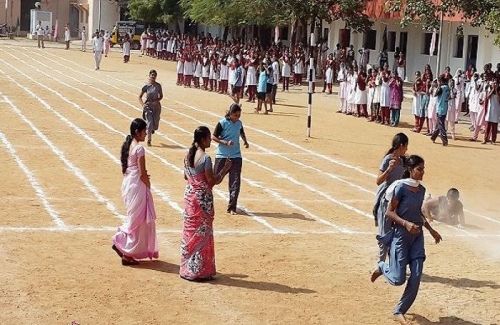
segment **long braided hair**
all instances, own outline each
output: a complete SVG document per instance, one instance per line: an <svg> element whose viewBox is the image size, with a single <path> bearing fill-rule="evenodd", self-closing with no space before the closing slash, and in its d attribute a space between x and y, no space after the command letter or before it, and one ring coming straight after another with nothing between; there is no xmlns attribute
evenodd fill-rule
<svg viewBox="0 0 500 325"><path fill-rule="evenodd" d="M145 121L143 119L137 118L131 122L130 129L130 133L126 138L121 148L121 159L122 173L125 174L128 166L128 161L130 146L135 135L143 130L145 130L147 125Z"/></svg>

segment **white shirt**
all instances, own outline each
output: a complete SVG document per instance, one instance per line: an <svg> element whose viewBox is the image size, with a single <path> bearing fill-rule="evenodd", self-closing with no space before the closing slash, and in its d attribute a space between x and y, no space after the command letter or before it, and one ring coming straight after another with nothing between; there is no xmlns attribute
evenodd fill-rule
<svg viewBox="0 0 500 325"><path fill-rule="evenodd" d="M65 41L67 41L65 42L70 41L70 31L67 29L66 28L64 35Z"/></svg>
<svg viewBox="0 0 500 325"><path fill-rule="evenodd" d="M274 85L278 84L280 75L279 63L276 61L275 60L272 64L273 72L273 85Z"/></svg>
<svg viewBox="0 0 500 325"><path fill-rule="evenodd" d="M38 24L35 29L36 30L36 34L39 36L43 36L44 35L44 31L43 27L39 24Z"/></svg>
<svg viewBox="0 0 500 325"><path fill-rule="evenodd" d="M87 40L87 34L85 30L82 30L81 32L81 36L82 40Z"/></svg>
<svg viewBox="0 0 500 325"><path fill-rule="evenodd" d="M101 37L94 37L92 40L92 46L94 51L97 52L101 52L103 51L104 43L104 39Z"/></svg>

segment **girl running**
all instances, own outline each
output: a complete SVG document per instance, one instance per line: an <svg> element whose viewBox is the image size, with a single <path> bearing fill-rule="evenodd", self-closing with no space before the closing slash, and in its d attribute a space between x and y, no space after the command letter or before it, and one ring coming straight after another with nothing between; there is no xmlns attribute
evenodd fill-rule
<svg viewBox="0 0 500 325"><path fill-rule="evenodd" d="M395 320L402 324L408 324L405 315L416 299L420 285L425 257L424 237L422 227L425 227L430 233L437 244L442 240L440 233L434 230L423 216L421 211L426 189L419 183L423 180L425 165L424 161L420 156L413 155L408 158L406 170L402 180L396 181L387 189L385 197L390 203L386 215L393 224L392 230L379 239L390 249L388 262L380 261L376 269L372 272L371 281L373 282L382 274L391 285L400 286L406 282L407 265L411 272L404 292L393 312Z"/></svg>

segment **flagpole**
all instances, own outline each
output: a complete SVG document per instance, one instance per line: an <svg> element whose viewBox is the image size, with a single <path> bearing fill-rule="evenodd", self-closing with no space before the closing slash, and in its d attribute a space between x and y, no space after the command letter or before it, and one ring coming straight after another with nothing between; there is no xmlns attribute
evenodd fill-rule
<svg viewBox="0 0 500 325"><path fill-rule="evenodd" d="M441 59L442 43L442 39L443 21L443 7L441 6L440 20L439 39L438 49L437 60L437 64L436 75L439 76L440 70Z"/></svg>

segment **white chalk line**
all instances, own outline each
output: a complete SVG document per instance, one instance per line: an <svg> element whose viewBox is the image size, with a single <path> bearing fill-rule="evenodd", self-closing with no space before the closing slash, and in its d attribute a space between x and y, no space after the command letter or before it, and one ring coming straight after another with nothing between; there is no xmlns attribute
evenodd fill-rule
<svg viewBox="0 0 500 325"><path fill-rule="evenodd" d="M366 217L372 219L372 214L364 212L345 203L332 197L329 195L320 191L309 185L305 185L306 188L324 197L328 200L336 204L340 204L343 207L353 211ZM346 181L339 177L335 175L328 173L332 176L358 189L358 190L362 190L366 192L374 194L374 192L370 191L350 182ZM193 117L173 110L176 113L183 115L189 119L193 119L202 124L206 124L205 122L194 119ZM282 176L292 182L298 185L296 180L293 180L283 172L282 174L277 176ZM168 124L173 126L178 129L189 133L188 131L181 128L169 122L165 122ZM136 109L136 107L120 99L115 97L115 99L124 103ZM468 232L461 229L457 229L461 232L475 236ZM306 213L313 218L318 220L318 217L309 213ZM329 224L330 226L335 225L329 222L325 223L323 219L322 223ZM340 228L340 232L341 231L350 231L345 228ZM283 200L287 205L292 206L287 200ZM249 183L255 186L255 182L251 182ZM210 112L208 112L201 110L201 111L215 115ZM264 167L262 164L258 164L259 167ZM89 86L97 90L100 90L92 86L91 86ZM260 146L259 146L263 150L268 150ZM270 168L265 167L269 172ZM302 164L302 167L308 165ZM100 79L94 78L99 81L101 81ZM75 81L80 82L79 79ZM281 157L286 159L288 157ZM335 228L339 229L336 225ZM301 210L305 210L302 207ZM171 141L171 139L166 139ZM266 152L270 152L269 150ZM79 72L82 74L84 73ZM323 171L318 170L321 172ZM247 160L249 159L244 159ZM257 162L252 162L255 163Z"/></svg>
<svg viewBox="0 0 500 325"><path fill-rule="evenodd" d="M56 79L53 77L45 73L41 70L31 65L27 64L39 72L54 80L59 82L67 87L77 90L102 105L107 107L130 120L134 119L132 117L128 116L119 110L105 103L83 91ZM245 208L244 206L240 205L239 209L248 215L253 219L277 233L290 232L290 231L279 229L272 226L271 224L261 217L256 215L252 212ZM154 157L158 159L165 165L175 170L181 174L183 173L183 170L175 165L169 162L163 158L157 155L149 149L147 151ZM229 198L219 190L216 190L216 193L221 196L227 200ZM108 127L109 129L122 134L123 137L125 134L109 126ZM96 117L85 111L86 113L91 115L95 120L101 121ZM179 212L184 212L180 207L176 208ZM172 140L165 136L164 136L167 140L172 141ZM162 135L161 132L157 132L158 135ZM178 145L182 146L182 144L175 142Z"/></svg>
<svg viewBox="0 0 500 325"><path fill-rule="evenodd" d="M351 165L347 163L339 161L324 155L305 148L280 137L265 131L245 125L248 128L274 138L305 152L310 155L313 155L334 163L340 162L341 166L353 169L363 174L376 178L376 174L366 172L359 167ZM361 191L374 194L375 192L367 189L343 179L336 175L317 169L319 172L336 177L343 182ZM219 118L219 115L215 113L197 108L191 105L175 100L174 101L181 105L188 107L196 111L202 112ZM469 210L466 211L470 213L492 222L500 224L500 221L477 213ZM137 87L134 85L117 78L108 76L109 77L122 83L133 87ZM63 60L78 66L84 67L85 69L90 70L88 68L66 59L62 58ZM107 84L107 83L97 78L91 77L92 78ZM134 93L124 90L132 95ZM281 155L281 158L288 158ZM58 62L53 61L60 64L60 65L65 66ZM274 156L280 156L278 153ZM85 75L89 76L81 72L77 71Z"/></svg>
<svg viewBox="0 0 500 325"><path fill-rule="evenodd" d="M335 228L340 231L347 232L352 231L344 227L340 227L313 214L309 212L306 212L308 215L324 224ZM280 195L277 196L276 193L272 196L275 197L281 201L290 206L296 208L297 206L296 204L292 204L289 200L287 200ZM137 107L119 98L112 95L105 93L109 96L127 105L136 110L140 111ZM168 137L161 132L157 132L158 135L175 144L179 146L183 146L184 145ZM191 135L191 132L184 129L162 119L163 122L168 124L182 131L188 135ZM261 218L257 216L251 212L241 207L242 211L248 214L254 218L259 218L259 222L268 222ZM117 109L106 104L100 103L116 112L121 115L127 117L124 113ZM242 178L250 185L256 187L256 182ZM168 166L182 172L177 166L167 163ZM290 232L290 230L283 230L274 228L274 231L279 232L283 231ZM88 86L98 91L100 91L99 89L92 86ZM80 81L72 77L69 77L80 83ZM47 76L57 81L57 80L52 77L48 75ZM43 74L44 74L41 70L37 70ZM66 85L70 88L74 86ZM301 212L305 209L300 208ZM62 84L64 82L58 81ZM97 103L100 101L96 99ZM220 190L217 190L220 194ZM81 88L79 91L82 92ZM90 97L94 96L89 95ZM275 191L269 190L273 192Z"/></svg>
<svg viewBox="0 0 500 325"><path fill-rule="evenodd" d="M67 227L59 215L59 214L52 206L49 201L45 192L37 179L33 173L25 164L19 156L13 146L2 132L0 130L0 140L5 148L16 162L19 167L24 173L28 180L31 186L34 190L38 198L42 203L45 209L52 219L53 222L57 225L57 229L66 229Z"/></svg>
<svg viewBox="0 0 500 325"><path fill-rule="evenodd" d="M111 233L116 232L117 227L101 226L66 226L66 228L56 227L36 227L0 226L0 233L42 233L40 232L56 233L60 232L66 234L83 232L92 233L107 232ZM237 230L230 229L226 229L222 230L214 230L214 234L219 235L237 235L268 235L277 236L288 235L286 236L295 235L299 236L308 235L320 235L351 236L373 236L373 232L355 232L343 233L336 231L299 231L292 234L288 233L277 233L270 231ZM157 228L156 233L159 234L181 234L183 229L164 228ZM500 234L491 233L489 234L481 234L480 238L500 238ZM467 238L471 236L464 234L453 234L446 237L455 238ZM429 238L432 237L426 233L425 236Z"/></svg>
<svg viewBox="0 0 500 325"><path fill-rule="evenodd" d="M4 100L6 100L10 107L12 111L18 115L36 134L67 167L85 186L95 197L99 202L104 203L110 212L112 212L115 216L124 220L125 217L120 214L116 208L113 203L103 196L100 193L91 183L81 170L68 160L62 151L51 142L29 119L19 110L17 106L13 104L10 100L3 96ZM0 70L2 73L4 72Z"/></svg>
<svg viewBox="0 0 500 325"><path fill-rule="evenodd" d="M22 113L16 105L9 101L9 105L12 111L18 115L52 151L64 164L84 185L94 196L98 202L103 203L110 212L116 217L124 221L126 217L119 213L116 207L110 200L103 196L79 168L74 165L70 160L66 158L65 154L55 145ZM9 76L4 73L0 68L0 72L10 80L26 91L29 90ZM33 92L28 91L28 93L38 99L43 103ZM6 62L5 61L0 59L0 61Z"/></svg>
<svg viewBox="0 0 500 325"><path fill-rule="evenodd" d="M41 103L44 108L53 113L70 127L77 134L84 137L89 143L91 143L114 162L119 165L122 163L117 158L84 131L58 112L53 109L50 105L26 87L22 85L8 75L4 74L10 80L15 83L21 88L27 92ZM17 71L30 80L44 88L54 93L74 107L80 111L89 114L89 113L76 104L69 101L59 93L44 85L38 82L14 67L7 63L11 68ZM180 213L183 211L177 203L170 200L169 196L161 191L152 186L152 189L155 194L159 195L161 199L172 207L172 208ZM98 122L103 122L98 120L90 114L92 119ZM124 137L125 137L125 134L115 130ZM108 127L106 123L104 127ZM109 127L108 130L113 128ZM4 61L0 59L0 61L6 62Z"/></svg>
<svg viewBox="0 0 500 325"><path fill-rule="evenodd" d="M316 215L307 211L301 207L299 210L305 213L317 221L324 224L334 228L342 232L351 232L348 228L339 226ZM277 196L275 191L268 188L266 192L273 192L272 196L285 203L285 204L294 208L298 208L298 206L290 201L286 199L281 196ZM341 203L340 204L342 207L347 208L358 213L363 213L361 210L357 209L339 201L329 196L324 196L329 200L337 204ZM158 135L180 146L183 144L177 142L158 131ZM178 129L184 131L187 135L192 133L188 131L162 119L163 122L168 124ZM113 98L133 108L139 110L131 104L111 95L108 95ZM242 181L246 181L249 185L256 187L257 182L250 180L244 177ZM102 103L100 104L104 105L123 116L124 114L120 111L106 104ZM281 176L270 169L260 164L252 162L258 164L259 167L263 167L278 176ZM244 212L251 215L253 217L257 217L251 212L241 207ZM88 86L98 91L100 91L99 89L92 86ZM80 81L71 77L69 77L78 82ZM40 73L44 74L41 70L37 69ZM321 191L315 190L315 193L319 193ZM177 169L178 169L176 166L169 166ZM364 213L365 216L369 216L369 214ZM68 87L73 88L73 86L67 85ZM55 80L54 78L47 75L49 77ZM263 189L263 187L259 187L257 188ZM275 231L283 231L278 229ZM199 122L203 124L205 123L200 121ZM62 84L64 82L58 81ZM95 100L98 102L100 100ZM183 171L179 169L180 172Z"/></svg>

